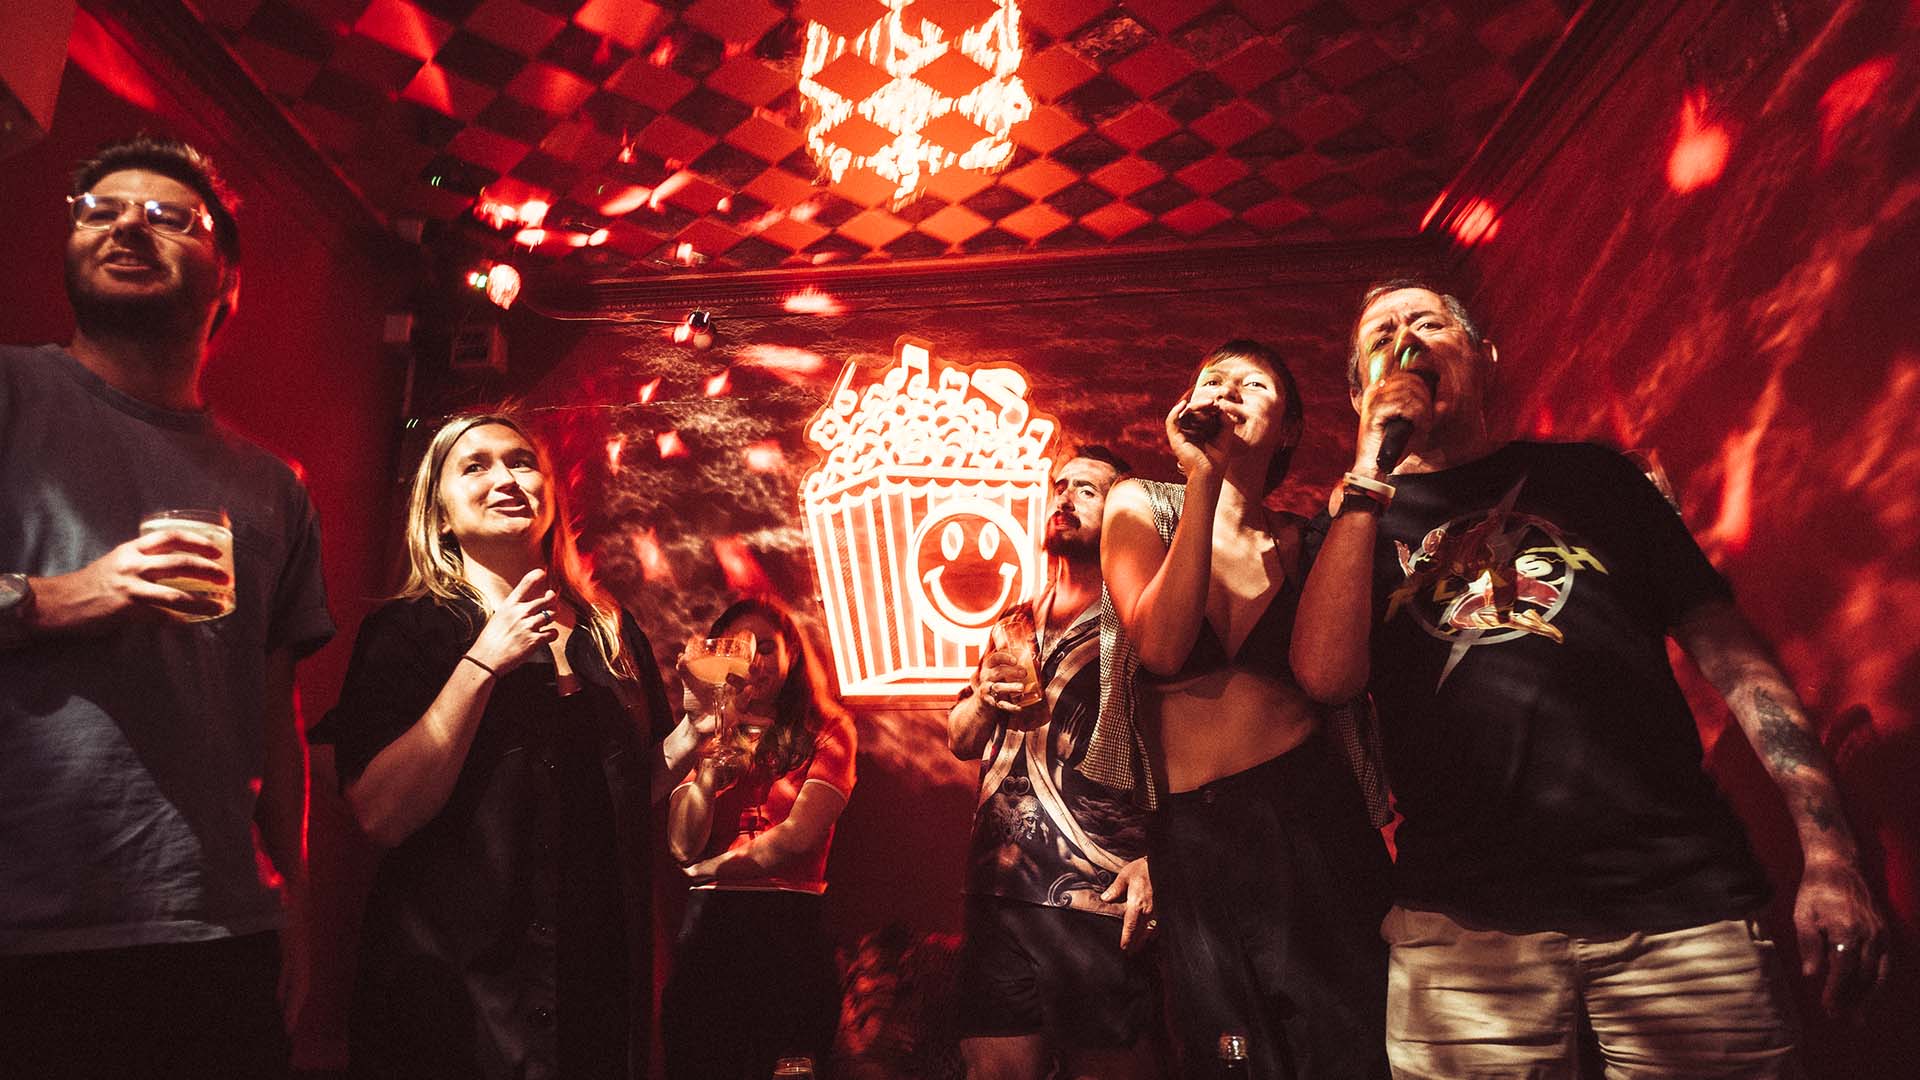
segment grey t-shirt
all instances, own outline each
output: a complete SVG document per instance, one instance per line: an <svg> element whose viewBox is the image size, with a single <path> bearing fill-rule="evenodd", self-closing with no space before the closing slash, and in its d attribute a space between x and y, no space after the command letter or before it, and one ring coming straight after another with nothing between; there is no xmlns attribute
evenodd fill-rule
<svg viewBox="0 0 1920 1080"><path fill-rule="evenodd" d="M45 578L78 570L137 534L142 516L166 508L223 507L233 522L238 609L213 622L128 622L96 636L34 642L0 652L0 953L39 953L205 940L272 929L280 924L279 903L262 879L251 830L262 769L266 657L282 647L301 657L324 644L334 631L325 605L316 517L301 482L285 463L218 426L207 413L163 410L118 392L56 346L0 348L0 570Z"/></svg>

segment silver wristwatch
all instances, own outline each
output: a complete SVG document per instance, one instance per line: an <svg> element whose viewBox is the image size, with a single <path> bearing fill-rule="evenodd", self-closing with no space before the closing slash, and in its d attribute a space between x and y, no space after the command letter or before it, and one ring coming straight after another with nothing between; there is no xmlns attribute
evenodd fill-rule
<svg viewBox="0 0 1920 1080"><path fill-rule="evenodd" d="M27 636L26 619L33 608L34 594L28 576L22 573L0 573L0 647L9 647L25 640Z"/></svg>

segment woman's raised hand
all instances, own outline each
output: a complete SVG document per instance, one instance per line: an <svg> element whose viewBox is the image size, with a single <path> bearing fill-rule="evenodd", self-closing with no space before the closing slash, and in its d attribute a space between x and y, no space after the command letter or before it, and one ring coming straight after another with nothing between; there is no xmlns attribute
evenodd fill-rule
<svg viewBox="0 0 1920 1080"><path fill-rule="evenodd" d="M552 643L558 636L552 608L557 596L548 586L545 569L534 569L524 576L492 614L468 654L502 676L525 661L535 648Z"/></svg>
<svg viewBox="0 0 1920 1080"><path fill-rule="evenodd" d="M1165 425L1168 441L1182 475L1192 477L1196 468L1219 472L1231 455L1244 445L1235 431L1235 424L1241 417L1239 411L1230 402L1214 401L1194 403L1190 391L1178 400L1166 416ZM1213 435L1203 441L1197 441L1180 428L1179 419L1191 408L1210 408L1220 412L1222 422L1218 424Z"/></svg>

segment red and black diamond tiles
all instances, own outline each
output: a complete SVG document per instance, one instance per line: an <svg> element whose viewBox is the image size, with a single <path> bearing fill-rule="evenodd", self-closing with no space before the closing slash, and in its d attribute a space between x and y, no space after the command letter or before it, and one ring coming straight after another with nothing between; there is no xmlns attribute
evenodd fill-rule
<svg viewBox="0 0 1920 1080"><path fill-rule="evenodd" d="M867 25L886 5L871 0L195 0L203 16L344 174L390 215L458 216L482 189L501 200L551 197L550 221L609 226L611 241L587 257L678 269L673 253L694 250L705 270L987 252L1264 239L1309 240L1408 235L1567 23L1571 0L1130 0L1027 0L1019 5L1024 78L1036 110L1012 130L1013 162L997 175L948 170L932 176L919 199L894 207L892 185L867 172L828 185L805 149L797 81L808 18L842 31ZM944 23L989 15L996 0L916 0L922 16Z"/></svg>

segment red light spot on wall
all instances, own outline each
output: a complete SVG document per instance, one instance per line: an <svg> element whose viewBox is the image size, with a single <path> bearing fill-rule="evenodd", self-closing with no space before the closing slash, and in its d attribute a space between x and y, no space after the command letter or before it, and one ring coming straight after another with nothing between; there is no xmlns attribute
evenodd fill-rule
<svg viewBox="0 0 1920 1080"><path fill-rule="evenodd" d="M661 378L657 377L640 387L638 398L640 403L651 403L654 399L661 384Z"/></svg>
<svg viewBox="0 0 1920 1080"><path fill-rule="evenodd" d="M791 384L799 384L820 373L826 366L826 360L818 354L809 350L787 346L767 344L753 344L742 349L735 357L736 363L762 369Z"/></svg>
<svg viewBox="0 0 1920 1080"><path fill-rule="evenodd" d="M1843 130L1878 96L1893 71L1893 58L1880 57L1857 66L1834 81L1822 96L1818 104L1821 134L1820 159L1823 164L1832 158Z"/></svg>
<svg viewBox="0 0 1920 1080"><path fill-rule="evenodd" d="M1532 426L1532 433L1537 438L1546 438L1552 435L1554 428L1554 418L1550 408L1542 406L1535 415Z"/></svg>
<svg viewBox="0 0 1920 1080"><path fill-rule="evenodd" d="M1719 547L1728 554L1737 554L1745 549L1751 534L1754 472L1759 449L1769 433L1782 396L1780 380L1777 372L1756 403L1748 429L1730 434L1722 448L1722 488L1718 517L1703 540Z"/></svg>
<svg viewBox="0 0 1920 1080"><path fill-rule="evenodd" d="M737 593L751 593L769 591L772 583L746 543L738 537L717 537L712 540L712 548L730 588Z"/></svg>
<svg viewBox="0 0 1920 1080"><path fill-rule="evenodd" d="M1723 172L1730 149L1730 138L1724 127L1705 120L1706 100L1703 92L1690 92L1683 101L1680 117L1680 129L1668 162L1668 182L1675 192L1684 194L1714 183Z"/></svg>
<svg viewBox="0 0 1920 1080"><path fill-rule="evenodd" d="M1497 235L1500 225L1498 213L1492 204L1483 199L1474 199L1467 203L1450 224L1450 229L1461 244L1468 246L1474 246L1491 240Z"/></svg>
<svg viewBox="0 0 1920 1080"><path fill-rule="evenodd" d="M724 369L706 380L704 390L706 396L711 397L721 396L727 393L730 387L729 371Z"/></svg>
<svg viewBox="0 0 1920 1080"><path fill-rule="evenodd" d="M668 431L659 434L655 439L661 459L668 459L686 455L688 451L676 431Z"/></svg>
<svg viewBox="0 0 1920 1080"><path fill-rule="evenodd" d="M775 472L785 468L784 455L776 441L769 439L748 446L743 452L743 459L748 469L758 472Z"/></svg>
<svg viewBox="0 0 1920 1080"><path fill-rule="evenodd" d="M606 452L608 467L611 472L619 472L621 458L627 442L627 437L623 434L610 439L606 443Z"/></svg>
<svg viewBox="0 0 1920 1080"><path fill-rule="evenodd" d="M644 580L650 583L671 583L675 581L671 566L658 542L657 533L652 527L634 534L632 541L634 553L640 564Z"/></svg>
<svg viewBox="0 0 1920 1080"><path fill-rule="evenodd" d="M141 110L154 111L158 110L158 94L152 81L140 65L89 12L83 9L76 12L69 42L69 56L84 72L116 96Z"/></svg>

